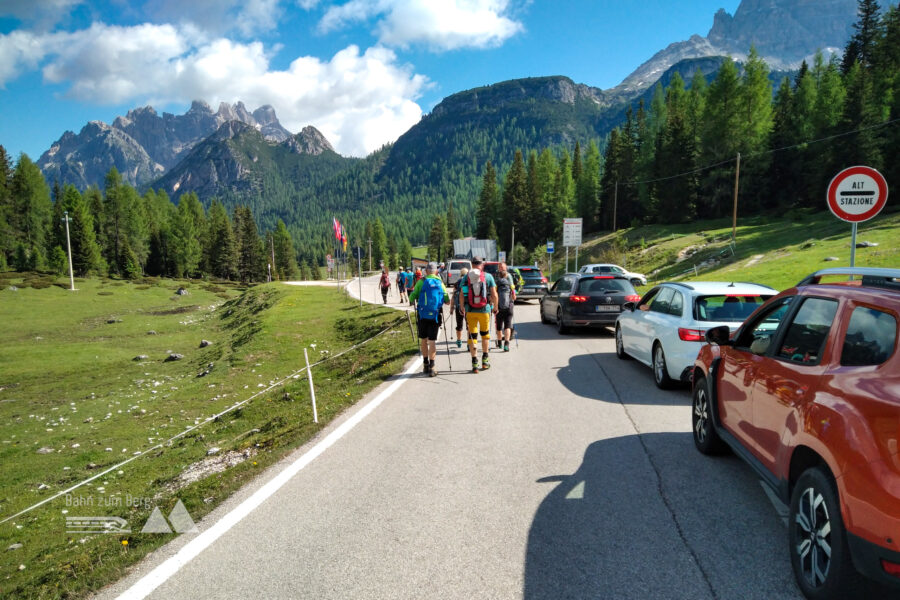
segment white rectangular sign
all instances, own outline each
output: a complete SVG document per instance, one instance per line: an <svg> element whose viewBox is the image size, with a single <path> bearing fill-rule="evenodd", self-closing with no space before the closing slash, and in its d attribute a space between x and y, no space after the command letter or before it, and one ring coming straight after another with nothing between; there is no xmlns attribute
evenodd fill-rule
<svg viewBox="0 0 900 600"><path fill-rule="evenodd" d="M582 228L583 218L565 218L563 225L563 247L576 247L581 245L582 241Z"/></svg>

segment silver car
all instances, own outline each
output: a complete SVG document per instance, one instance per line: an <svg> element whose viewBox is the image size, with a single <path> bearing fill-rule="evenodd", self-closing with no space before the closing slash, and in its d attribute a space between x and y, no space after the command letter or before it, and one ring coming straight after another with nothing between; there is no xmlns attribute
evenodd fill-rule
<svg viewBox="0 0 900 600"><path fill-rule="evenodd" d="M622 266L609 263L594 263L584 265L579 269L579 273L585 273L589 274L594 273L598 274L619 275L626 277L635 286L643 286L647 285L647 279L645 275L638 273L626 271Z"/></svg>

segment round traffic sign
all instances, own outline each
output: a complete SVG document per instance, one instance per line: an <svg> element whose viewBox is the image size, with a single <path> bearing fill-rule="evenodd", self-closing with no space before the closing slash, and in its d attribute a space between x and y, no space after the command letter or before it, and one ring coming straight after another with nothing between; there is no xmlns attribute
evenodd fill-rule
<svg viewBox="0 0 900 600"><path fill-rule="evenodd" d="M888 192L888 188L886 180L876 169L865 166L855 166L843 170L834 177L828 186L827 199L828 207L835 216L842 220L853 223L857 223L869 220L879 214L886 203Z"/></svg>

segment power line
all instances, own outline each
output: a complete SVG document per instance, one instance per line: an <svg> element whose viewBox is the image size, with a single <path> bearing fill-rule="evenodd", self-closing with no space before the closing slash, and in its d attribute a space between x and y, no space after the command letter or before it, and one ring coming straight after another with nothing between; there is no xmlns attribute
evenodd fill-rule
<svg viewBox="0 0 900 600"><path fill-rule="evenodd" d="M836 134L813 140L798 143L791 145L773 149L751 153L743 156L745 159L784 151L811 145L860 133L865 131L882 128L900 122L900 118L896 118L888 121L846 132ZM630 186L647 184L660 182L678 178L715 168L722 165L736 161L736 158L730 158L713 164L707 165L688 171L665 177L645 180L625 182L619 182L619 185L626 185Z"/></svg>

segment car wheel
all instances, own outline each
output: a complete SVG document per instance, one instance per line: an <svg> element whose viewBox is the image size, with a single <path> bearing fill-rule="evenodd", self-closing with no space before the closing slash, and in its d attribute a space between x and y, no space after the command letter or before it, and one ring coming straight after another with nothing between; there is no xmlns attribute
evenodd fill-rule
<svg viewBox="0 0 900 600"><path fill-rule="evenodd" d="M639 286L644 285L642 281L640 279L636 278L631 278L630 282L634 287L638 287Z"/></svg>
<svg viewBox="0 0 900 600"><path fill-rule="evenodd" d="M562 313L561 308L557 308L556 321L558 333L563 335L569 333L569 328L563 324Z"/></svg>
<svg viewBox="0 0 900 600"><path fill-rule="evenodd" d="M624 360L628 360L633 358L625 352L624 348L624 344L622 336L621 327L617 325L615 329L615 342L616 356L620 359Z"/></svg>
<svg viewBox="0 0 900 600"><path fill-rule="evenodd" d="M546 324L550 324L551 322L550 321L545 315L543 304L544 303L540 303L539 306L540 317L541 323Z"/></svg>
<svg viewBox="0 0 900 600"><path fill-rule="evenodd" d="M727 447L716 432L712 418L711 400L705 378L701 378L695 381L692 402L692 423L693 439L695 446L702 454L711 455L724 453Z"/></svg>
<svg viewBox="0 0 900 600"><path fill-rule="evenodd" d="M849 551L846 532L843 525L837 489L832 476L821 467L814 467L803 472L794 487L791 497L789 517L789 546L792 566L796 580L803 593L809 598L817 600L834 600L845 598L859 597L864 580L853 566Z"/></svg>
<svg viewBox="0 0 900 600"><path fill-rule="evenodd" d="M654 376L654 380L658 388L663 389L668 389L672 387L674 382L668 375L664 352L661 344L658 342L654 345L652 357L652 367Z"/></svg>

